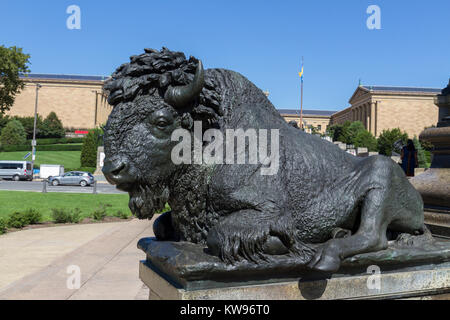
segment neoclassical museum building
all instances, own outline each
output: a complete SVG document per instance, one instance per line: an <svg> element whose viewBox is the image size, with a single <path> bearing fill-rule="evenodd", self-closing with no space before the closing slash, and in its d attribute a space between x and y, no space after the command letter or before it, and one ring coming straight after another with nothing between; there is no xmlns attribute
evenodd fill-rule
<svg viewBox="0 0 450 320"><path fill-rule="evenodd" d="M399 128L408 133L409 137L417 136L427 127L435 125L438 117L438 109L434 102L434 97L442 91L437 88L425 88L403 87L375 86L359 85L349 101L350 106L340 111L321 110L308 108L303 109L303 124L305 128L313 126L320 132L324 133L329 125L336 124L341 124L347 121L361 121L370 132L377 136L385 129ZM103 91L103 85L107 78L103 76L92 76L41 74L30 74L22 78L25 83L25 87L17 97L14 104L8 114L22 116L34 116L36 97L38 93L38 114L45 117L52 111L56 112L66 128L79 129L90 129L105 123L112 107L107 103L106 95ZM278 109L280 113L288 122L293 120L300 124L300 109ZM38 83L40 88L36 90Z"/></svg>

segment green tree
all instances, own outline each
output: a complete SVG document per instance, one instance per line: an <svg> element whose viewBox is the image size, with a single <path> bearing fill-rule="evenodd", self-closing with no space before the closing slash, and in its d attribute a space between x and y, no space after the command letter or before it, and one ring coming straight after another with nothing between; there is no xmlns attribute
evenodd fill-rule
<svg viewBox="0 0 450 320"><path fill-rule="evenodd" d="M26 131L27 139L32 139L33 135L34 125L34 117L15 117L13 118L19 121L20 121ZM36 125L36 137L40 139L43 129L43 120L41 116L37 114Z"/></svg>
<svg viewBox="0 0 450 320"><path fill-rule="evenodd" d="M353 143L356 147L364 147L368 148L369 151L377 151L377 140L373 134L366 130L357 133L356 137L354 138Z"/></svg>
<svg viewBox="0 0 450 320"><path fill-rule="evenodd" d="M340 141L347 144L351 144L357 147L367 147L371 151L377 151L377 145L376 138L369 132L365 128L362 122L358 121L351 122L347 120L344 124L340 124L334 125L329 127L327 131L329 136L333 138L333 141Z"/></svg>
<svg viewBox="0 0 450 320"><path fill-rule="evenodd" d="M85 139L84 140L81 153L80 160L82 167L97 167L97 150L101 143L101 138L104 132L99 128L95 128L97 129L90 130Z"/></svg>
<svg viewBox="0 0 450 320"><path fill-rule="evenodd" d="M29 68L28 67L30 55L23 53L21 48L14 47L7 48L2 45L0 48L0 114L3 114L10 109L14 102L16 96L24 87L24 83L20 78L20 74L25 74L29 72Z"/></svg>
<svg viewBox="0 0 450 320"><path fill-rule="evenodd" d="M10 117L7 115L3 115L1 112L0 115L0 133L5 126L6 128L7 123L10 121Z"/></svg>
<svg viewBox="0 0 450 320"><path fill-rule="evenodd" d="M366 130L362 122L358 121L354 121L349 124L346 128L345 133L345 138L344 136L345 141L342 141L348 144L352 144L356 146L355 141L356 137L361 133L366 132Z"/></svg>
<svg viewBox="0 0 450 320"><path fill-rule="evenodd" d="M312 131L310 131L312 135L316 134L320 134L320 132L318 128L312 125L311 124L308 128Z"/></svg>
<svg viewBox="0 0 450 320"><path fill-rule="evenodd" d="M428 167L426 155L425 156L425 151L422 146L419 140L416 136L414 136L413 141L415 147L417 152L418 164L419 168L424 168Z"/></svg>
<svg viewBox="0 0 450 320"><path fill-rule="evenodd" d="M399 128L394 128L396 129L383 130L379 137L378 136L377 144L380 155L381 154L388 156L392 156L392 152L394 143L399 140L402 140L403 144L407 144L406 143L408 139L408 135L400 130Z"/></svg>
<svg viewBox="0 0 450 320"><path fill-rule="evenodd" d="M63 138L65 135L65 131L61 121L60 121L55 112L51 112L42 123L42 128L40 136L44 137L45 138Z"/></svg>
<svg viewBox="0 0 450 320"><path fill-rule="evenodd" d="M16 120L10 120L4 129L1 132L0 139L0 143L3 145L25 145L26 143L26 135L25 130L20 122Z"/></svg>
<svg viewBox="0 0 450 320"><path fill-rule="evenodd" d="M345 142L346 143L348 135L348 129L351 124L351 121L347 121L343 124L336 124L328 127L327 131L329 136L335 141Z"/></svg>

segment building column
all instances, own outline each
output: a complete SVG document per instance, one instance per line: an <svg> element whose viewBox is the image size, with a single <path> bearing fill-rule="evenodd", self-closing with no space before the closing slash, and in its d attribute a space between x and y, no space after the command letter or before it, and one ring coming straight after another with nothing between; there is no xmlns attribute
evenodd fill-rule
<svg viewBox="0 0 450 320"><path fill-rule="evenodd" d="M366 106L366 115L365 119L366 123L365 126L366 130L370 131L370 103L367 103Z"/></svg>
<svg viewBox="0 0 450 320"><path fill-rule="evenodd" d="M371 102L370 105L370 129L369 131L374 135L376 135L375 126L375 102Z"/></svg>
<svg viewBox="0 0 450 320"><path fill-rule="evenodd" d="M363 104L362 109L362 123L364 126L365 128L366 126L366 104Z"/></svg>

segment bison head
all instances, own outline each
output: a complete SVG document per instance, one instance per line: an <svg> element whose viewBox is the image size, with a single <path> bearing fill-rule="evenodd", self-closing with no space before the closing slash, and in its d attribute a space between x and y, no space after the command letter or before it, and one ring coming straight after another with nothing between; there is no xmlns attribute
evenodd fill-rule
<svg viewBox="0 0 450 320"><path fill-rule="evenodd" d="M147 49L144 55L131 57L131 63L122 65L105 85L105 91L109 93L108 100L113 107L106 126L104 135L105 159L103 172L107 180L121 190L129 192L130 198L129 207L138 218L151 218L156 211L163 208L169 197L168 183L174 176L178 168L171 162L171 152L176 143L171 138L173 131L179 128L191 128L194 119L201 115L205 107L200 103L206 101L207 94L200 95L205 85L204 69L201 62L193 58L187 61L182 53L172 52L163 48L162 52Z"/></svg>

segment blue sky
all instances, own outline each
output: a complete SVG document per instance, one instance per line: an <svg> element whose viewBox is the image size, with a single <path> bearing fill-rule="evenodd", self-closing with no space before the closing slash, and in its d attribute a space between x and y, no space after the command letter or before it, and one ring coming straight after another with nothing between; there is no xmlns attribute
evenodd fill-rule
<svg viewBox="0 0 450 320"><path fill-rule="evenodd" d="M3 0L0 6L0 45L23 47L25 52L31 54L31 72L94 75L109 75L121 64L129 61L129 56L143 52L144 47L159 49L163 46L201 58L207 68L222 67L240 72L262 89L270 91L270 99L277 108L300 108L300 81L298 74L302 55L305 60L304 109L339 110L345 108L360 79L363 84L436 87L446 87L450 76L450 43L449 39L450 21L450 0L396 0L294 1L212 0L202 1L150 0L104 1L66 0L20 1ZM81 30L70 30L66 28L67 7L74 4L81 8ZM381 30L370 30L366 27L367 7L373 4L381 8Z"/></svg>

